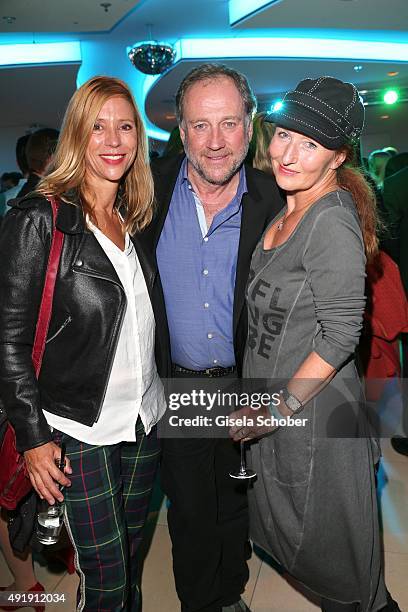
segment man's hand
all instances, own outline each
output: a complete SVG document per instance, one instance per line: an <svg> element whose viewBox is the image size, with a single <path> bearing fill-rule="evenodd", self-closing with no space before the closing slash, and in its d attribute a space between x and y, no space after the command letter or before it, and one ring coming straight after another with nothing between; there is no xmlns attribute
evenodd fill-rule
<svg viewBox="0 0 408 612"><path fill-rule="evenodd" d="M56 483L58 483L62 486L70 486L71 482L65 475L55 464L60 461L61 454L61 449L53 441L24 452L24 456L31 483L41 499L46 499L49 504L54 504L56 500L62 502L64 498ZM72 474L69 458L65 458L65 473Z"/></svg>
<svg viewBox="0 0 408 612"><path fill-rule="evenodd" d="M233 423L229 431L230 437L235 441L248 441L274 431L279 427L271 425L272 419L268 407L263 406L257 410L251 407L245 407L230 414L229 418Z"/></svg>

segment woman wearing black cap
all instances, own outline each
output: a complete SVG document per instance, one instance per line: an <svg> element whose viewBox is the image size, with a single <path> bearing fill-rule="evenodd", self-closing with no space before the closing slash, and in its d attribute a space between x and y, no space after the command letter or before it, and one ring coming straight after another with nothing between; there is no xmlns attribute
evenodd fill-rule
<svg viewBox="0 0 408 612"><path fill-rule="evenodd" d="M250 459L258 477L250 494L251 534L254 541L274 557L290 574L322 597L322 609L326 612L376 612L383 609L398 610L387 599L382 570L374 472L379 453L366 422L354 356L362 325L365 302L365 265L377 252L375 198L361 173L354 166L354 144L363 129L364 108L354 85L329 77L306 79L284 97L282 108L269 118L277 125L269 150L277 183L287 193L287 205L270 224L253 254L247 292L249 328L244 367L245 378L286 379L279 387L279 399L256 413L257 418L230 429L234 440L260 438L250 446ZM287 418L287 425L272 429L269 422L257 417ZM240 415L254 415L249 408L239 411ZM288 424L299 418L298 426Z"/></svg>

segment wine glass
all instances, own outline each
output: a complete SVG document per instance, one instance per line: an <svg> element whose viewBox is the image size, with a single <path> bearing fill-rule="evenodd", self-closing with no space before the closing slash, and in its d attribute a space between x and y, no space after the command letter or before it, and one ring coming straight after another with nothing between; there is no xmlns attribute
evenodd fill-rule
<svg viewBox="0 0 408 612"><path fill-rule="evenodd" d="M245 441L240 439L240 468L229 473L230 477L241 480L250 479L254 478L256 476L256 472L246 466L245 451Z"/></svg>

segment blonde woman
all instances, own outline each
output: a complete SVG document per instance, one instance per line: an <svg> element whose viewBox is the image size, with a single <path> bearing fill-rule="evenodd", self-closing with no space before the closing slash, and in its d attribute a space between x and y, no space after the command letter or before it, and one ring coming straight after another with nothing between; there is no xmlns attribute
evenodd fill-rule
<svg viewBox="0 0 408 612"><path fill-rule="evenodd" d="M3 262L0 273L0 382L2 399L16 434L18 449L24 454L33 486L49 503L66 498L66 526L75 548L77 572L81 577L77 610L138 610L138 594L136 561L159 452L155 427L166 406L155 360L155 317L163 317L154 268L137 240L137 233L151 221L153 194L144 127L128 87L117 79L95 76L78 89L69 103L52 167L35 192L16 202L6 219L0 240L0 256ZM52 233L51 207L46 197L54 196L60 203L56 224L65 236L54 296L52 315L40 377L37 383L31 361L31 352ZM157 335L156 350L161 375L168 374L165 328ZM61 441L66 443L68 461L64 475L55 465ZM62 494L56 484L66 487Z"/></svg>

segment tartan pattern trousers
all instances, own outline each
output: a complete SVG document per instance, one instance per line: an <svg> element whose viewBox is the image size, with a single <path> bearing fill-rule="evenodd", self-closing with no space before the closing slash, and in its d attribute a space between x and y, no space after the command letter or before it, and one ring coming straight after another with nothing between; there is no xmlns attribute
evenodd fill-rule
<svg viewBox="0 0 408 612"><path fill-rule="evenodd" d="M65 524L75 550L75 563L80 579L77 601L77 612L137 612L141 603L138 583L139 569L139 551L159 456L159 446L155 427L146 437L142 422L138 419L136 427L136 441L103 446L88 445L58 431L54 430L54 438L57 443L64 440L73 472L70 478L73 485L64 491L66 505Z"/></svg>

